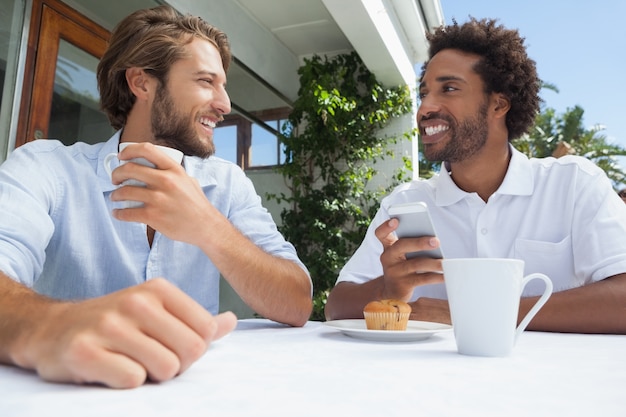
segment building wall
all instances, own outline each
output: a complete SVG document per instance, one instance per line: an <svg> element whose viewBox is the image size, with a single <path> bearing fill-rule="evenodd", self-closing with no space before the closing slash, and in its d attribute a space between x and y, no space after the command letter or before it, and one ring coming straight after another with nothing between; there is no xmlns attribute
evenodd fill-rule
<svg viewBox="0 0 626 417"><path fill-rule="evenodd" d="M186 0L168 0L168 3L179 10L183 10L189 13L210 17L211 23L227 33L234 55L247 66L290 99L295 100L299 86L299 80L297 72L299 65L298 58L274 38L271 33L264 29L255 21L248 16L241 13L241 9L232 0L214 0L208 1Z"/></svg>

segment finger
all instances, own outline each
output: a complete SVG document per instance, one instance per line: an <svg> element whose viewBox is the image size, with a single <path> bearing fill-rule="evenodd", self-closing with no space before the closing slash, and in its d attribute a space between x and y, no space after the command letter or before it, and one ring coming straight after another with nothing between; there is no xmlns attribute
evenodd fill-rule
<svg viewBox="0 0 626 417"><path fill-rule="evenodd" d="M384 271L385 285L388 292L396 298L402 299L411 295L416 286L439 283L443 282L442 268L440 259L428 258L423 257L421 258L413 258L408 260L396 258L393 262L387 262ZM403 238L393 248L399 245Z"/></svg>
<svg viewBox="0 0 626 417"><path fill-rule="evenodd" d="M138 328L117 329L116 335L103 342L109 343L108 347L112 353L116 353L125 356L145 369L145 373L150 380L157 381L165 381L173 378L191 365L204 352L206 344L195 334L196 343L202 347L195 358L185 354L184 347L175 347L173 341L178 339L182 345L189 339L189 332L179 331L172 331L163 319L148 316L152 319L156 320L154 324L156 327L160 324L165 328L155 333L153 329ZM112 332L108 332L110 337Z"/></svg>
<svg viewBox="0 0 626 417"><path fill-rule="evenodd" d="M417 252L431 250L439 247L440 243L437 237L431 236L423 236L416 238L403 238L399 239L394 245L395 254L396 253L404 259L406 259L406 254ZM425 255L420 257L426 257Z"/></svg>
<svg viewBox="0 0 626 417"><path fill-rule="evenodd" d="M37 371L43 379L51 381L81 383L99 383L115 388L133 388L141 385L146 381L147 375L146 369L142 365L125 355L110 351L97 342L97 338L84 335L73 340L71 344L65 349L61 358L56 358L40 362Z"/></svg>
<svg viewBox="0 0 626 417"><path fill-rule="evenodd" d="M380 225L376 228L375 233L376 236L383 246L385 248L391 246L397 239L393 233L397 228L399 223L396 218L391 218Z"/></svg>
<svg viewBox="0 0 626 417"><path fill-rule="evenodd" d="M142 333L136 338L126 338L127 345L122 348L133 353L129 356L143 365L150 379L156 381L166 381L185 371L199 358L205 353L211 341L217 340L233 330L236 325L236 316L230 312L226 312L211 318L215 322L214 330L208 340L201 339L197 333L188 331L187 327L181 322L175 319L171 320L166 319L156 327L150 325L145 335L156 335L156 337L144 337Z"/></svg>
<svg viewBox="0 0 626 417"><path fill-rule="evenodd" d="M438 258L433 258L426 256L418 256L408 260L405 264L409 270L415 273L434 272L440 274L443 272L442 260Z"/></svg>
<svg viewBox="0 0 626 417"><path fill-rule="evenodd" d="M141 142L137 143L134 143L127 146L117 154L120 160L130 160L136 158L142 158L146 159L152 163L155 163L148 156L152 154L151 149L157 150L152 143L146 142Z"/></svg>
<svg viewBox="0 0 626 417"><path fill-rule="evenodd" d="M213 316L202 306L177 287L164 279L158 278L150 281L145 284L154 287L162 296L163 305L165 309L179 320L184 323L207 342L219 339L234 329L237 323L237 317L231 312L226 312Z"/></svg>
<svg viewBox="0 0 626 417"><path fill-rule="evenodd" d="M140 288L127 291L118 295L119 312L102 315L93 328L93 332L76 337L70 344L71 357L80 359L86 356L91 356L91 350L100 347L104 350L126 356L143 367L147 375L153 380L162 381L170 379L179 374L183 365L188 366L206 351L206 343L196 334L166 311L158 298Z"/></svg>
<svg viewBox="0 0 626 417"><path fill-rule="evenodd" d="M119 158L123 160L127 160L135 158L143 158L154 164L159 169L172 169L176 167L180 167L180 162L175 161L164 152L160 150L153 144L149 142L142 142L128 146L119 153Z"/></svg>
<svg viewBox="0 0 626 417"><path fill-rule="evenodd" d="M130 200L144 202L148 201L151 195L151 190L146 187L142 186L129 184L130 185L124 185L116 189L111 193L110 198L114 202Z"/></svg>
<svg viewBox="0 0 626 417"><path fill-rule="evenodd" d="M104 352L100 361L93 361L81 368L74 383L94 383L103 384L112 388L123 389L135 388L140 386L145 383L148 377L146 369L139 363L125 355L114 352Z"/></svg>
<svg viewBox="0 0 626 417"><path fill-rule="evenodd" d="M406 280L413 286L430 284L443 283L444 279L443 277L441 259L425 258L414 258L400 264L400 268L404 268L403 274Z"/></svg>
<svg viewBox="0 0 626 417"><path fill-rule="evenodd" d="M126 163L121 165L113 171L111 176L113 184L120 184L125 181L130 179L138 181L145 184L147 181L160 171L154 167L153 163L142 157L142 160L134 159ZM145 165L150 164L152 165Z"/></svg>
<svg viewBox="0 0 626 417"><path fill-rule="evenodd" d="M237 321L236 316L231 312L226 312L210 318L215 323L211 327L207 339L202 340L196 332L192 334L185 332L174 339L174 344L171 348L173 352L180 352L178 358L180 362L177 374L183 373L198 359L206 352L211 342L216 341L232 331L236 327ZM156 361L154 363L155 368L149 368L149 374L151 379L160 380L167 380L175 375L170 373L173 369L159 369L155 367L162 365ZM153 376L153 369L166 372ZM158 354L155 359L159 359Z"/></svg>
<svg viewBox="0 0 626 417"><path fill-rule="evenodd" d="M120 348L122 352L132 352L131 357L142 363L146 368L151 378L158 380L166 380L183 371L205 353L208 343L217 331L217 324L212 316L197 303L173 285L161 279L142 284L149 293L154 293L154 297L147 297L141 294L133 294L125 300L121 307L125 316L133 318L139 332L124 334L122 329L111 326L104 331L113 340L124 340L124 343L116 342L112 349Z"/></svg>
<svg viewBox="0 0 626 417"><path fill-rule="evenodd" d="M164 308L200 335L203 339L208 340L212 338L216 331L214 318L206 309L177 287L164 279L161 278L148 281L145 285L151 285L161 295Z"/></svg>
<svg viewBox="0 0 626 417"><path fill-rule="evenodd" d="M83 377L85 382L94 383L100 383L108 386L112 388L123 389L135 388L140 386L145 383L148 377L147 370L139 363L125 355L112 352L107 352L107 357L101 361L102 366L101 369L89 368L82 368L86 371Z"/></svg>
<svg viewBox="0 0 626 417"><path fill-rule="evenodd" d="M231 332L236 327L237 323L237 318L234 313L229 311L217 315L214 318L217 324L217 329L215 335L213 336L213 340L218 340L223 337L227 334Z"/></svg>
<svg viewBox="0 0 626 417"><path fill-rule="evenodd" d="M186 180L189 178L181 167L176 167L172 169L181 169L180 173L174 174L172 170L168 171L145 166L131 162L129 162L114 170L112 176L112 182L117 185L121 184L125 181L129 180L133 180L131 184L126 184L114 190L111 195L111 201L120 201L129 200L147 202L151 197L156 198L152 191L161 191L166 195L178 189L184 185ZM184 177L176 176L178 175L184 175Z"/></svg>

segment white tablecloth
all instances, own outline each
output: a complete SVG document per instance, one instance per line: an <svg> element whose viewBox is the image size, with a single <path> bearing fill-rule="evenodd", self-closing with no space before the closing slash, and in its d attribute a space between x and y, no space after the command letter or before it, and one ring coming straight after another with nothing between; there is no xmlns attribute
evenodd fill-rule
<svg viewBox="0 0 626 417"><path fill-rule="evenodd" d="M526 332L521 335L512 355L506 358L481 358L458 355L452 332L437 334L425 341L404 343L373 342L350 338L318 322L309 322L304 328L291 328L265 320L242 320L234 332L212 346L203 358L177 379L161 384L149 384L133 390L114 390L97 386L78 386L43 382L32 372L0 365L0 417L57 415L66 417L117 416L295 416L543 416L560 417L583 416L626 416L626 336L561 334Z"/></svg>

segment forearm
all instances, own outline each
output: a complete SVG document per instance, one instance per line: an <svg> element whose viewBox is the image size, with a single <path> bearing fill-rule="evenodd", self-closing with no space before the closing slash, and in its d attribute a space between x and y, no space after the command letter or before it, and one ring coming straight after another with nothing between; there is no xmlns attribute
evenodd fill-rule
<svg viewBox="0 0 626 417"><path fill-rule="evenodd" d="M30 360L23 356L27 350L23 347L27 344L26 338L35 333L36 326L41 321L43 309L50 308L55 305L62 304L37 294L28 288L14 281L0 271L0 362L24 367L33 368Z"/></svg>
<svg viewBox="0 0 626 417"><path fill-rule="evenodd" d="M626 274L621 274L589 285L569 290L554 293L533 319L528 326L527 330L582 333L626 334ZM520 307L520 322L539 297L523 298Z"/></svg>
<svg viewBox="0 0 626 417"><path fill-rule="evenodd" d="M239 268L223 275L241 298L255 311L265 318L295 326L303 326L309 318L312 310L311 287L309 278L302 268L290 260L282 259L267 254L256 248L252 250L261 252L246 260L248 263L245 268Z"/></svg>
<svg viewBox="0 0 626 417"><path fill-rule="evenodd" d="M384 283L382 277L380 277L364 283L360 284L349 282L340 282L330 292L325 309L326 320L346 319L363 318L363 309L368 302L383 298Z"/></svg>
<svg viewBox="0 0 626 417"><path fill-rule="evenodd" d="M265 252L244 236L225 219L219 225L219 234L213 227L211 236L207 236L202 248L243 301L259 314L269 319L295 326L302 326L309 318L312 308L310 279L305 271L294 262L271 255Z"/></svg>

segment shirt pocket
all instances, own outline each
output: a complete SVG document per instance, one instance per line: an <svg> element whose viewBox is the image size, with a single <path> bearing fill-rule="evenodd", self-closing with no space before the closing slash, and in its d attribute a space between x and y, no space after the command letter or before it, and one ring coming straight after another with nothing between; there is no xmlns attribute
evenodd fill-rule
<svg viewBox="0 0 626 417"><path fill-rule="evenodd" d="M578 282L574 269L572 245L571 235L558 242L553 242L525 239L516 239L515 244L515 258L524 260L525 264L524 274L527 275L533 273L542 273L546 275L551 279L555 292L580 286L583 282ZM536 296L543 294L544 284L539 280L531 280L523 291L523 296Z"/></svg>

